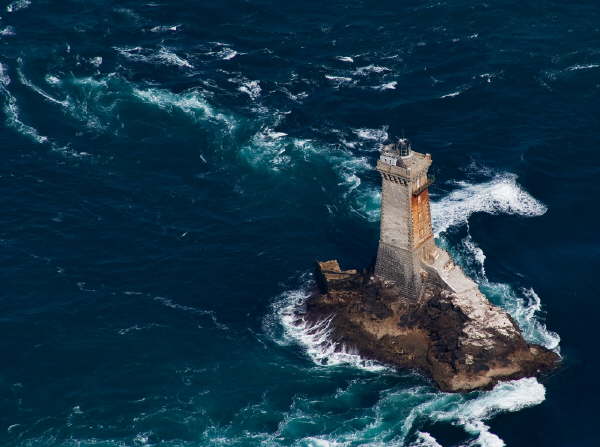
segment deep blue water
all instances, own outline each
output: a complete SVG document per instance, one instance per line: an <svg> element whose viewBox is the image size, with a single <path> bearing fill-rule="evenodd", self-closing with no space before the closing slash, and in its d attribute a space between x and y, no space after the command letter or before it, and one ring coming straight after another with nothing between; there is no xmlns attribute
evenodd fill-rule
<svg viewBox="0 0 600 447"><path fill-rule="evenodd" d="M199 1L20 0L2 3L0 26L0 206L0 446L465 446L597 446L598 284L600 241L597 231L600 163L600 6L597 2L521 1L302 1L291 5L269 1ZM345 267L368 265L374 255L378 236L379 177L373 169L380 141L403 132L434 159L433 214L438 243L447 247L492 300L512 313L529 339L561 351L564 366L549 378L502 383L492 391L460 396L440 393L423 376L377 368L352 355L336 353L326 342L326 331L309 332L291 324L293 312L304 301L314 259L338 258Z"/></svg>

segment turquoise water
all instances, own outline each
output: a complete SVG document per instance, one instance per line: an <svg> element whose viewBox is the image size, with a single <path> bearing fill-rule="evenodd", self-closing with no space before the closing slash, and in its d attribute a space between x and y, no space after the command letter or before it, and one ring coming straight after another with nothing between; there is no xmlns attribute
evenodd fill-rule
<svg viewBox="0 0 600 447"><path fill-rule="evenodd" d="M265 1L16 1L2 4L0 16L0 181L2 208L0 227L1 299L0 444L8 446L587 446L596 444L595 415L597 283L599 244L597 224L600 43L600 8L592 4L500 2L304 2L294 5ZM491 391L459 395L439 393L427 378L374 364L329 341L327 323L308 329L294 315L307 298L314 259L339 259L346 268L371 263L377 244L380 181L374 167L381 141L404 132L418 151L432 153L436 183L431 189L433 221L438 243L449 250L491 300L509 310L529 340L561 352L564 366L550 377L501 383Z"/></svg>

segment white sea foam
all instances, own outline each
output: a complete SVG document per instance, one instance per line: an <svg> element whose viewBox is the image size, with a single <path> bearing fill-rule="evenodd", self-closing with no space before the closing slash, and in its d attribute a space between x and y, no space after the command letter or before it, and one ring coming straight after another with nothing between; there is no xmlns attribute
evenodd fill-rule
<svg viewBox="0 0 600 447"><path fill-rule="evenodd" d="M98 57L94 57L89 60L90 63L95 66L98 67L102 64L103 60L104 59L100 56L96 56Z"/></svg>
<svg viewBox="0 0 600 447"><path fill-rule="evenodd" d="M381 73L393 71L390 68L382 66L373 65L369 65L367 66L360 67L354 71L355 74L363 76L372 73Z"/></svg>
<svg viewBox="0 0 600 447"><path fill-rule="evenodd" d="M342 443L331 440L321 438L313 437L308 437L301 440L304 442L300 445L307 447L345 447L349 444L345 443Z"/></svg>
<svg viewBox="0 0 600 447"><path fill-rule="evenodd" d="M125 335L131 332L144 330L151 329L159 327L163 327L165 326L160 324L154 323L148 323L150 324L137 325L139 324L133 325L133 326L121 329L118 330L119 335Z"/></svg>
<svg viewBox="0 0 600 447"><path fill-rule="evenodd" d="M560 336L555 332L548 330L544 324L539 319L539 315L542 311L541 299L537 293L531 288L525 288L520 291L525 298L519 304L523 304L514 312L516 321L527 321L529 324L521 326L524 332L525 337L559 353Z"/></svg>
<svg viewBox="0 0 600 447"><path fill-rule="evenodd" d="M493 73L484 73L479 75L480 78L486 80L487 83L492 83L492 82L497 76L497 74Z"/></svg>
<svg viewBox="0 0 600 447"><path fill-rule="evenodd" d="M10 26L8 26L0 30L0 36L12 36L16 35L14 28L15 27Z"/></svg>
<svg viewBox="0 0 600 447"><path fill-rule="evenodd" d="M377 222L380 217L380 213L381 193L380 188L366 187L361 189L357 192L355 204L351 205L353 211L370 222Z"/></svg>
<svg viewBox="0 0 600 447"><path fill-rule="evenodd" d="M30 6L32 1L28 0L17 0L7 5L6 8L7 12L15 12L26 8Z"/></svg>
<svg viewBox="0 0 600 447"><path fill-rule="evenodd" d="M325 75L325 78L333 83L336 87L336 88L340 86L345 84L352 83L353 79L349 77L341 76L329 75Z"/></svg>
<svg viewBox="0 0 600 447"><path fill-rule="evenodd" d="M20 110L17 103L17 99L13 96L8 87L10 80L3 65L0 75L0 95L5 97L3 110L6 117L5 121L6 125L25 137L30 139L36 143L43 144L48 144L52 150L67 155L80 158L88 154L73 151L69 146L60 146L45 136L40 134L36 128L23 122L20 115Z"/></svg>
<svg viewBox="0 0 600 447"><path fill-rule="evenodd" d="M417 440L409 447L442 447L432 435L426 432L417 431Z"/></svg>
<svg viewBox="0 0 600 447"><path fill-rule="evenodd" d="M183 58L171 51L166 48L162 47L156 55L156 59L163 61L167 64L179 66L180 67L193 68L193 65Z"/></svg>
<svg viewBox="0 0 600 447"><path fill-rule="evenodd" d="M516 412L528 407L540 404L545 398L545 388L534 378L524 378L519 380L498 383L490 392L483 392L475 399L462 402L449 408L433 412L430 416L433 420L450 422L454 424L462 426L465 430L477 438L469 445L478 445L482 447L500 447L505 446L504 441L490 431L490 427L483 422L502 412Z"/></svg>
<svg viewBox="0 0 600 447"><path fill-rule="evenodd" d="M180 24L176 25L166 25L156 26L150 29L150 31L154 33L171 32L179 31L179 30L181 26Z"/></svg>
<svg viewBox="0 0 600 447"><path fill-rule="evenodd" d="M379 143L383 143L388 137L388 126L384 126L381 128L374 129L370 128L365 128L353 129L353 133L355 133L360 139L365 140L370 140Z"/></svg>
<svg viewBox="0 0 600 447"><path fill-rule="evenodd" d="M337 56L336 59L342 62L353 63L354 61L352 57L344 56Z"/></svg>
<svg viewBox="0 0 600 447"><path fill-rule="evenodd" d="M249 142L240 149L241 155L253 166L260 168L267 168L275 172L293 169L299 160L311 163L324 163L330 166L339 179L338 186L343 187L343 193L344 198L351 200L354 205L353 211L361 215L370 213L364 206L370 202L363 196L372 192L362 185L360 174L373 169L366 157L357 157L344 146L320 143L314 140L287 136L286 133L272 130L277 124L278 118L272 123L273 127L265 126L253 135Z"/></svg>
<svg viewBox="0 0 600 447"><path fill-rule="evenodd" d="M274 341L281 345L288 345L294 343L300 344L305 350L306 354L318 365L323 366L350 365L370 371L380 371L388 369L376 362L363 359L355 352L342 345L336 343L331 340L330 318L313 325L308 323L303 316L303 307L309 295L307 289L299 289L283 293L273 305L271 319L276 319L283 328L283 332L278 336L273 337ZM274 323L270 320L267 325ZM268 331L273 329L267 327Z"/></svg>
<svg viewBox="0 0 600 447"><path fill-rule="evenodd" d="M19 58L19 66L17 69L17 73L22 84L28 87L35 92L47 100L51 102L62 106L63 107L67 107L69 106L68 102L63 100L57 99L52 96L34 84L27 78L25 76L22 70L22 62Z"/></svg>
<svg viewBox="0 0 600 447"><path fill-rule="evenodd" d="M0 84L5 86L10 84L11 80L7 72L7 70L5 66L1 63L0 64Z"/></svg>
<svg viewBox="0 0 600 447"><path fill-rule="evenodd" d="M248 144L241 148L241 152L245 157L248 162L254 166L266 166L275 171L279 171L284 167L289 166L292 160L291 153L297 144L307 144L299 140L284 138L288 136L286 133L273 131L270 127L265 127L253 135Z"/></svg>
<svg viewBox="0 0 600 447"><path fill-rule="evenodd" d="M61 80L56 76L52 75L47 75L45 78L46 82L51 85L55 85L60 84Z"/></svg>
<svg viewBox="0 0 600 447"><path fill-rule="evenodd" d="M172 65L187 68L193 68L192 64L171 50L165 47L160 47L158 51L143 48L138 46L139 47L113 47L117 52L128 59L138 62L141 62L153 64Z"/></svg>
<svg viewBox="0 0 600 447"><path fill-rule="evenodd" d="M547 328L543 322L541 299L532 288L524 288L516 290L508 284L491 282L487 277L484 265L486 256L482 249L476 244L469 232L468 232L458 253L460 260L468 274L478 282L481 289L490 299L498 304L514 318L520 328L525 339L529 342L539 344L560 354L560 336Z"/></svg>
<svg viewBox="0 0 600 447"><path fill-rule="evenodd" d="M252 81L247 81L242 84L238 89L240 91L247 94L252 100L256 99L260 96L261 92L261 88L259 82L259 81L254 80Z"/></svg>
<svg viewBox="0 0 600 447"><path fill-rule="evenodd" d="M455 91L441 96L440 98L446 98L455 97L461 94L463 92L459 91Z"/></svg>
<svg viewBox="0 0 600 447"><path fill-rule="evenodd" d="M215 54L221 59L224 60L230 60L234 58L238 55L237 51L233 49L228 47L224 47Z"/></svg>
<svg viewBox="0 0 600 447"><path fill-rule="evenodd" d="M567 68L568 71L574 71L591 69L600 67L600 65L598 64L587 64L581 65L577 64Z"/></svg>
<svg viewBox="0 0 600 447"><path fill-rule="evenodd" d="M468 224L469 217L476 212L484 212L490 214L507 214L531 217L543 215L548 209L543 204L534 198L519 185L514 174L501 174L493 177L490 181L477 184L462 182L457 183L459 188L431 204L434 231L438 237L442 237L443 233L451 228ZM490 282L486 275L485 266L486 255L473 239L468 231L467 236L462 242L462 254L459 246L459 255L464 254L462 262L468 273L476 279L485 294L494 301L502 306L517 322L528 342L536 343L559 352L560 336L546 328L541 319L541 300L533 289L523 289L517 292L508 284Z"/></svg>
<svg viewBox="0 0 600 447"><path fill-rule="evenodd" d="M532 343L537 343L560 354L560 336L556 333L549 330L541 320L543 316L541 303L541 299L532 288L522 288L517 292L509 284L491 282L486 277L479 284L485 294L493 300L499 303L517 322L526 340Z"/></svg>
<svg viewBox="0 0 600 447"><path fill-rule="evenodd" d="M4 93L5 98L4 110L6 117L6 125L19 133L31 139L35 142L40 144L48 142L48 138L42 135L33 127L24 123L20 118L20 112L18 107L16 98L11 93L3 83L0 87L0 92Z"/></svg>
<svg viewBox="0 0 600 447"><path fill-rule="evenodd" d="M534 198L517 183L517 176L513 174L500 174L488 182L475 184L463 181L456 182L458 188L438 201L432 202L432 222L435 234L438 235L453 227L466 224L471 215L478 212L482 212L490 214L510 214L530 217L543 215L547 210L546 206Z"/></svg>
<svg viewBox="0 0 600 447"><path fill-rule="evenodd" d="M167 90L154 88L145 89L133 88L133 95L143 101L168 111L179 110L195 120L199 121L207 119L220 122L226 125L230 131L234 128L236 123L234 119L214 109L200 92L193 90L177 94Z"/></svg>
<svg viewBox="0 0 600 447"><path fill-rule="evenodd" d="M81 122L88 128L97 131L106 129L106 125L98 114L99 110L103 116L109 116L115 103L113 102L105 106L105 97L110 96L111 92L108 89L108 82L104 79L98 80L92 77L78 78L67 78L64 81L53 75L46 75L45 78L46 83L65 92L64 98L57 98L35 84L26 78L20 65L17 71L22 83L51 103L57 104L74 119ZM78 155L88 155L83 152ZM71 90L75 88L75 93Z"/></svg>
<svg viewBox="0 0 600 447"><path fill-rule="evenodd" d="M396 89L397 85L397 81L393 81L386 83L373 87L374 89L382 91L385 90L392 90Z"/></svg>

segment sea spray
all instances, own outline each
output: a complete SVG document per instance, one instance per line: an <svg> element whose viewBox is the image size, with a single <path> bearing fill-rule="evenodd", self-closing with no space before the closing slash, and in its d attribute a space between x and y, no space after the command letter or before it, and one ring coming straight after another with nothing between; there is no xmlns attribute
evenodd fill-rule
<svg viewBox="0 0 600 447"><path fill-rule="evenodd" d="M542 216L547 210L546 206L534 198L517 183L517 176L509 173L495 175L490 181L479 183L471 183L464 181L455 182L457 188L439 200L431 202L432 224L436 237L450 228L466 224L472 214L479 212L495 215L500 214L517 215L525 217Z"/></svg>
<svg viewBox="0 0 600 447"><path fill-rule="evenodd" d="M288 345L292 343L298 343L304 348L307 355L317 364L323 366L349 365L370 371L381 371L388 369L374 361L364 359L355 352L342 345L335 343L331 338L330 318L311 325L304 317L301 311L310 295L311 283L307 282L304 286L298 289L284 292L272 305L271 315L265 321L264 326L275 342L281 345ZM272 326L274 322L281 325L283 330L278 333L274 331L278 330Z"/></svg>

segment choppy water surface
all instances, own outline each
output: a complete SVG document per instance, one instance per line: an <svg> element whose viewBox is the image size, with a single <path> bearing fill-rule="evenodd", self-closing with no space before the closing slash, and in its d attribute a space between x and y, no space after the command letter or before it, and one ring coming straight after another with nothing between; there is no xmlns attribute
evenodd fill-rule
<svg viewBox="0 0 600 447"><path fill-rule="evenodd" d="M338 2L200 1L19 0L1 3L0 36L1 249L0 342L0 444L10 446L530 446L595 445L596 330L599 239L596 232L599 163L600 7L593 3L537 2ZM490 299L511 313L528 339L562 353L565 367L546 380L526 379L500 384L491 391L459 395L440 393L424 378L410 372L394 372L329 343L327 323L311 330L297 323L294 312L306 299L313 259L339 258L346 267L370 263L378 240L379 179L373 169L380 141L404 131L417 149L434 157L433 217L438 243L450 250Z"/></svg>

